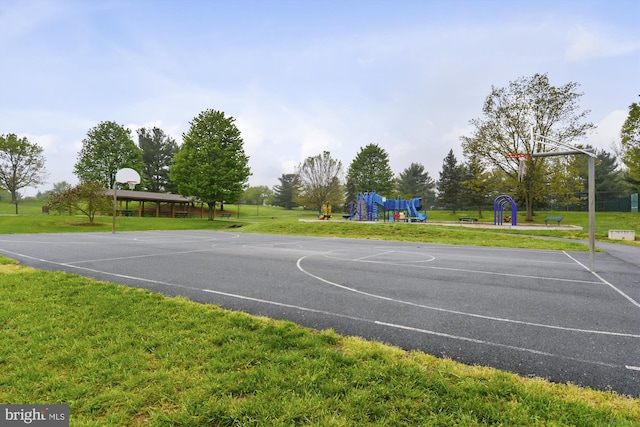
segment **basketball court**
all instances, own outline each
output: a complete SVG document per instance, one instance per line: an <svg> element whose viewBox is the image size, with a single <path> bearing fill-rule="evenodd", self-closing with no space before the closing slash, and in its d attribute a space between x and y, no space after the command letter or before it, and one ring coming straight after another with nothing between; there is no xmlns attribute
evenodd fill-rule
<svg viewBox="0 0 640 427"><path fill-rule="evenodd" d="M610 388L621 393L640 395L640 266L606 253L596 252L596 271L588 271L589 253L456 246L415 243L201 231L187 231L0 235L0 254L41 269L60 270L191 299L279 319L286 319L317 329L333 328L339 333L359 336L468 363L484 365L559 382L569 382L604 390ZM637 251L640 260L640 248L630 246L628 251Z"/></svg>

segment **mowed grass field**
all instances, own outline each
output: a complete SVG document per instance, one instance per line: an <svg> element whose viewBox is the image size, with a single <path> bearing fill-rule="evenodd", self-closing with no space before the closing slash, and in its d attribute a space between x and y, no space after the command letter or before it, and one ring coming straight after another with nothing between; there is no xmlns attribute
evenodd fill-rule
<svg viewBox="0 0 640 427"><path fill-rule="evenodd" d="M0 403L69 403L72 426L284 426L295 425L344 426L372 425L468 426L489 425L520 426L631 426L640 425L640 399L514 375L483 367L462 365L453 361L325 331L310 330L294 324L227 311L216 307L69 274L33 270L0 256ZM250 206L240 206L240 217L230 205L226 209L237 214L222 220L117 217L117 230L202 229L382 239L432 241L441 243L482 244L488 240L498 245L550 249L586 250L585 244L530 238L530 234L586 239L586 213L562 213L567 224L584 226L584 230L548 231L481 230L418 224L362 224L343 221L340 217L320 222L300 222L298 218L315 219L314 213ZM41 214L39 204L19 206L21 215L10 215L14 205L0 204L0 233L96 231L111 232L111 217L100 217L97 225L87 226L83 217ZM638 214L597 213L597 239L605 240L609 224L618 229L633 229L639 234ZM429 212L431 221L458 221L448 212Z"/></svg>

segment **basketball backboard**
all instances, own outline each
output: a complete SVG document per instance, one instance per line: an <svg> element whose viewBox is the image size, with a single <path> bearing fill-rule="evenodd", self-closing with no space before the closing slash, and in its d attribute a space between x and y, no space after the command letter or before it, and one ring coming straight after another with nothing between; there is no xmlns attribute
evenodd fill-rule
<svg viewBox="0 0 640 427"><path fill-rule="evenodd" d="M115 179L117 183L125 183L132 187L140 183L140 176L136 170L129 168L123 168L117 171Z"/></svg>

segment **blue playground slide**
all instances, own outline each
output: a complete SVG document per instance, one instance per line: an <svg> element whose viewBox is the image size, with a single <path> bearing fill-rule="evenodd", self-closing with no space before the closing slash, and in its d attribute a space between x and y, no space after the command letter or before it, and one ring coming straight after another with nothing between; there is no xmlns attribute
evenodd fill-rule
<svg viewBox="0 0 640 427"><path fill-rule="evenodd" d="M421 198L414 198L409 200L407 209L409 214L410 221L417 221L422 222L426 221L427 217L426 212L425 214L419 212L422 208Z"/></svg>

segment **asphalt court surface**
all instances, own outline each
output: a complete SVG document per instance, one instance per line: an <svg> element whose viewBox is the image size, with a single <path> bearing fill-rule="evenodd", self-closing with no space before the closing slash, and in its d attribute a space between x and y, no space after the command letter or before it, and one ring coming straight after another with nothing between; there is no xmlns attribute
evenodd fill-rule
<svg viewBox="0 0 640 427"><path fill-rule="evenodd" d="M606 253L596 253L595 273L588 271L589 253L457 246L401 242L236 233L193 230L189 231L1 235L0 254L40 269L65 271L190 299L278 319L286 319L317 329L331 328L345 335L355 335L468 363L489 366L529 376L539 376L557 382L566 382L640 396L640 266Z"/></svg>

